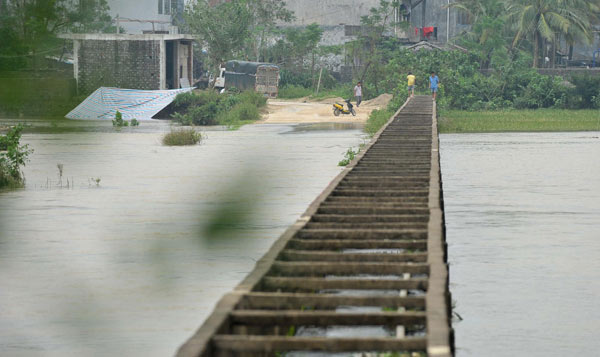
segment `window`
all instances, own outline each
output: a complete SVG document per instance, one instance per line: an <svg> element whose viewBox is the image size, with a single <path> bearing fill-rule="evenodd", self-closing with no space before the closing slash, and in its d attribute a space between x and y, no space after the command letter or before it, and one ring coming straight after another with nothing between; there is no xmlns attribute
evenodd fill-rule
<svg viewBox="0 0 600 357"><path fill-rule="evenodd" d="M171 0L164 0L164 14L171 14Z"/></svg>
<svg viewBox="0 0 600 357"><path fill-rule="evenodd" d="M158 14L163 14L163 0L158 0Z"/></svg>

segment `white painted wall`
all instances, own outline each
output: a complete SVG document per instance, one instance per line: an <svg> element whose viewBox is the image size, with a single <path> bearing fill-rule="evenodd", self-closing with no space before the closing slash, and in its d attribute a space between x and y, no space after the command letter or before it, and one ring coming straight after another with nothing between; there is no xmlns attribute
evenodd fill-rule
<svg viewBox="0 0 600 357"><path fill-rule="evenodd" d="M123 18L137 19L142 20L152 20L167 21L171 22L171 15L158 14L158 6L159 0L107 0L108 4L110 7L110 15L114 18L118 15ZM127 34L141 34L143 30L152 30L152 23L121 22L120 27L124 28ZM155 24L155 30L163 30L168 31L171 25L167 24ZM164 5L165 0L161 1Z"/></svg>

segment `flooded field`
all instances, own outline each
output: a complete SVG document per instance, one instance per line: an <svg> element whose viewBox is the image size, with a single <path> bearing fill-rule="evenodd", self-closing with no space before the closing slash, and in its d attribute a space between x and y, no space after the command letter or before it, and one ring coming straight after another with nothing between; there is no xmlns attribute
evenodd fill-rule
<svg viewBox="0 0 600 357"><path fill-rule="evenodd" d="M441 156L449 253L451 292L456 305L455 310L464 320L455 322L457 356L597 356L600 344L597 337L600 323L600 209L600 133L541 133L441 135Z"/></svg>
<svg viewBox="0 0 600 357"><path fill-rule="evenodd" d="M0 354L14 356L47 355L135 355L170 356L199 326L221 296L233 288L251 269L281 232L297 218L340 170L337 164L348 147L362 144L362 133L357 126L339 125L302 126L278 125L257 125L244 127L238 131L213 130L204 132L205 139L201 145L188 147L165 147L160 144L161 135L170 129L166 122L143 122L139 128L124 128L118 133L108 123L88 122L50 124L45 122L33 122L34 127L23 138L35 151L25 169L26 189L0 193L0 282ZM63 164L63 178L59 183L58 163Z"/></svg>

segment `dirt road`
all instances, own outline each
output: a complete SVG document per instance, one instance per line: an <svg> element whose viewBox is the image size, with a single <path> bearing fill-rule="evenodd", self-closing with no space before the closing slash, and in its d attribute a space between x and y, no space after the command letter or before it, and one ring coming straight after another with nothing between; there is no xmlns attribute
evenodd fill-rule
<svg viewBox="0 0 600 357"><path fill-rule="evenodd" d="M262 120L255 123L278 124L313 123L365 123L372 110L385 108L392 97L390 94L383 94L378 97L368 101L364 101L359 108L354 107L357 116L347 115L334 116L332 106L336 102L343 103L343 98L332 98L319 101L310 101L305 99L291 100L269 100L267 108L268 113L264 115Z"/></svg>

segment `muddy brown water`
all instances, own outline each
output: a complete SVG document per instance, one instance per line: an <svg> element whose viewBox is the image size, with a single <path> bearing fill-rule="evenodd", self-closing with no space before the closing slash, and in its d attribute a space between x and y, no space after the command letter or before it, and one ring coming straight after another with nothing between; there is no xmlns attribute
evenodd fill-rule
<svg viewBox="0 0 600 357"><path fill-rule="evenodd" d="M347 149L364 141L358 125L249 125L238 131L206 130L203 145L177 148L160 146L160 136L170 128L166 122L142 122L142 126L115 132L109 123L60 121L55 124L34 121L23 139L36 150L25 170L27 188L0 194L0 354L13 356L172 355L206 318L219 298L242 280L282 231L297 218L340 170L336 165ZM442 167L451 272L451 292L462 321L455 321L457 356L561 356L566 354L593 355L600 347L596 334L600 327L600 258L600 133L542 133L538 134L474 134L441 136ZM225 212L241 223L230 228L228 219L213 221ZM63 163L62 185L58 184L58 163Z"/></svg>

